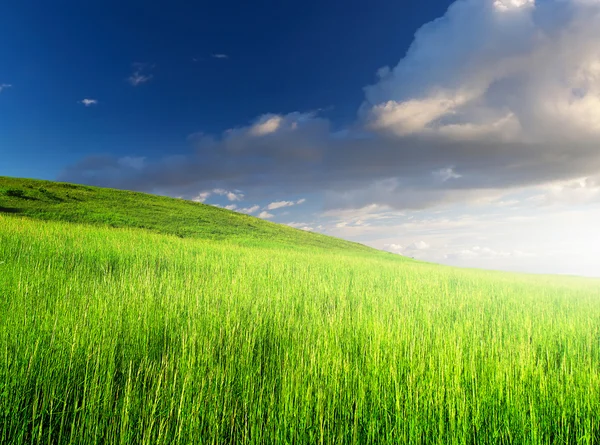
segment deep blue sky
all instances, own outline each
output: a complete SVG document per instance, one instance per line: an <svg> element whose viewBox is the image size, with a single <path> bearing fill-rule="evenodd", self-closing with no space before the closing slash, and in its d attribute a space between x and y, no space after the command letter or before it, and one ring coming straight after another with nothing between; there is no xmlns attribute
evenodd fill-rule
<svg viewBox="0 0 600 445"><path fill-rule="evenodd" d="M340 127L352 121L364 96L362 88L375 81L376 70L384 65L394 65L403 57L418 27L442 15L450 3L446 0L427 0L416 2L374 1L262 1L258 2L124 1L22 1L4 4L0 16L0 83L13 85L2 93L0 104L0 175L55 179L64 166L92 153L150 156L184 152L190 148L186 136L199 131L215 135L228 128L247 124L261 114L325 109L324 114ZM135 88L127 82L134 62L147 63L153 79ZM77 102L85 98L98 99L98 106L85 108ZM211 54L227 54L228 59L211 58Z"/></svg>

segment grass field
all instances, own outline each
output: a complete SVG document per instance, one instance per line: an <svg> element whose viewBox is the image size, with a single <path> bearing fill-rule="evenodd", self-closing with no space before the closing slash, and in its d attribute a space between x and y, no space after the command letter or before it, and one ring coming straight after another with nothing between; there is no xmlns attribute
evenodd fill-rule
<svg viewBox="0 0 600 445"><path fill-rule="evenodd" d="M125 192L0 178L0 345L0 444L243 444L247 443L428 444L600 444L600 280L512 274L458 269L417 262L354 244L287 228L200 204Z"/></svg>

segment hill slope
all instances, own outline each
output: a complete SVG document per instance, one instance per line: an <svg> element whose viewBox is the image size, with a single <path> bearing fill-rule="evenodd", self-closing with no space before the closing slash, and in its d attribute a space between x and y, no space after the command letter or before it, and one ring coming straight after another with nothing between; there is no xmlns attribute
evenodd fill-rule
<svg viewBox="0 0 600 445"><path fill-rule="evenodd" d="M217 240L228 240L247 245L283 247L315 247L376 253L376 250L362 245L269 222L247 215L195 202L135 192L40 180L0 177L0 213L26 216L36 219L63 221L115 227L141 228L184 238L197 238Z"/></svg>

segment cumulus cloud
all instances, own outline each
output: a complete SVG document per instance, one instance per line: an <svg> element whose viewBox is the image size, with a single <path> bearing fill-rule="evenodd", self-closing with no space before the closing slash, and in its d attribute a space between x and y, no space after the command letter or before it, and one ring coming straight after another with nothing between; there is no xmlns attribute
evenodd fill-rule
<svg viewBox="0 0 600 445"><path fill-rule="evenodd" d="M426 250L430 248L431 246L427 243L423 241L418 241L411 243L407 248L407 250L411 251L420 250Z"/></svg>
<svg viewBox="0 0 600 445"><path fill-rule="evenodd" d="M391 244L385 244L383 249L393 253L401 253L403 250L404 249L402 245L393 243L389 243Z"/></svg>
<svg viewBox="0 0 600 445"><path fill-rule="evenodd" d="M420 256L422 252L428 250L431 246L427 243L423 241L416 241L406 246L396 243L387 243L383 245L383 250L393 253L409 256L413 256L415 255Z"/></svg>
<svg viewBox="0 0 600 445"><path fill-rule="evenodd" d="M379 69L377 81L366 87L364 101L358 110L356 123L345 129L334 129L330 121L313 113L267 114L244 126L233 128L219 136L195 135L193 153L157 160L135 174L115 169L116 160L89 158L67 168L60 179L152 191L159 188L177 194L193 189L209 189L217 183L250 191L259 185L262 191L301 193L324 191L326 207L356 209L373 204L398 209L417 209L461 201L478 201L502 195L503 191L596 177L600 172L600 60L600 2L577 0L489 0L456 0L443 17L420 28L405 56L393 67Z"/></svg>
<svg viewBox="0 0 600 445"><path fill-rule="evenodd" d="M361 219L356 219L352 221L344 221L338 222L335 226L337 227L335 228L356 227L366 227L370 226L371 223L368 222Z"/></svg>
<svg viewBox="0 0 600 445"><path fill-rule="evenodd" d="M497 10L504 11L508 11L517 9L525 7L530 7L535 4L535 0L494 0L494 6Z"/></svg>
<svg viewBox="0 0 600 445"><path fill-rule="evenodd" d="M12 85L10 84L0 84L0 92L1 92L5 89L12 88Z"/></svg>
<svg viewBox="0 0 600 445"><path fill-rule="evenodd" d="M260 206L259 205L255 205L253 206L239 209L238 211L241 213L249 214L253 214L259 210L260 210Z"/></svg>
<svg viewBox="0 0 600 445"><path fill-rule="evenodd" d="M452 5L444 17L421 28L406 56L393 70L385 70L378 83L366 89L367 105L366 112L371 125L400 135L417 134L459 139L486 137L523 142L550 141L550 135L566 139L600 135L600 96L600 60L595 42L600 35L600 3L575 0L551 0L537 4L532 1L519 0L490 2L479 0L459 0Z"/></svg>
<svg viewBox="0 0 600 445"><path fill-rule="evenodd" d="M212 192L202 192L193 198L192 199L193 201L203 203L210 197L211 193Z"/></svg>
<svg viewBox="0 0 600 445"><path fill-rule="evenodd" d="M239 201L243 200L244 196L244 194L239 191L230 191L222 189L214 189L213 188L212 193L217 195L224 196L230 201Z"/></svg>
<svg viewBox="0 0 600 445"><path fill-rule="evenodd" d="M260 218L265 219L269 219L274 217L274 215L266 211L262 211L258 216Z"/></svg>
<svg viewBox="0 0 600 445"><path fill-rule="evenodd" d="M276 202L273 202L267 205L267 209L269 210L273 210L286 207L294 206L296 202L290 201L280 201Z"/></svg>
<svg viewBox="0 0 600 445"><path fill-rule="evenodd" d="M320 224L313 223L299 222L290 222L285 224L291 227L306 231L312 232L319 231L325 231L326 229L324 225Z"/></svg>
<svg viewBox="0 0 600 445"><path fill-rule="evenodd" d="M539 193L535 194L527 199L528 203L541 206L564 204L581 204L600 203L600 175L592 177L585 177L564 181L558 181L539 188Z"/></svg>
<svg viewBox="0 0 600 445"><path fill-rule="evenodd" d="M228 200L231 201L239 201L243 200L244 196L242 193L236 192L228 192L226 195Z"/></svg>
<svg viewBox="0 0 600 445"><path fill-rule="evenodd" d="M251 127L249 133L254 136L262 136L266 135L271 134L277 131L283 120L283 118L279 116L268 116L263 118L258 122Z"/></svg>
<svg viewBox="0 0 600 445"><path fill-rule="evenodd" d="M195 196L192 200L199 202L205 202L209 197L213 195L222 196L226 197L230 202L241 201L244 199L245 195L239 190L232 191L219 188L214 189L209 191L204 191ZM120 158L120 162L123 162L124 158Z"/></svg>
<svg viewBox="0 0 600 445"><path fill-rule="evenodd" d="M306 198L303 198L296 201L279 201L273 202L267 205L266 208L268 210L273 210L281 208L289 207L297 205L300 205L306 202Z"/></svg>
<svg viewBox="0 0 600 445"><path fill-rule="evenodd" d="M86 99L81 100L79 103L83 104L86 107L88 107L99 104L98 103L98 101L94 99L84 98Z"/></svg>

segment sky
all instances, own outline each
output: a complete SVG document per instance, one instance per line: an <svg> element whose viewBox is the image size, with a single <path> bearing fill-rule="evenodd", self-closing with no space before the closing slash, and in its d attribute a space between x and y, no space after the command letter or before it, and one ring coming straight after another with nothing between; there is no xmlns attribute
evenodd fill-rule
<svg viewBox="0 0 600 445"><path fill-rule="evenodd" d="M334 0L287 2L92 1L88 2L25 0L3 5L0 24L0 175L48 179L143 191L217 205L302 229L348 239L417 259L458 266L527 272L600 276L600 48L600 0L424 0L417 2Z"/></svg>

